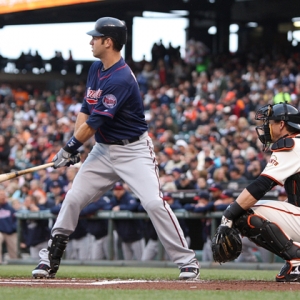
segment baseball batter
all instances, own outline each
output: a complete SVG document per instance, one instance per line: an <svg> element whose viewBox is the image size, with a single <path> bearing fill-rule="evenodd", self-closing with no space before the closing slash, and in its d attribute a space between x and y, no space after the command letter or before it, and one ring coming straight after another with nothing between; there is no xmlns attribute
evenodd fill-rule
<svg viewBox="0 0 300 300"><path fill-rule="evenodd" d="M242 235L247 237L258 245L272 252L287 261L286 262L276 277L276 281L283 282L300 281L300 201L300 112L294 107L286 103L265 106L259 109L256 114L256 119L263 121L262 125L256 127L259 140L264 144L264 150L268 149L272 142L271 148L272 154L266 167L258 178L245 188L233 204L232 203L224 213L221 224L218 229L212 247L213 253L217 261L221 261L223 254L218 245L222 234L231 233L227 228L238 229ZM256 201L261 198L276 185L284 186L288 196L287 201L267 200ZM231 253L233 258L235 253Z"/></svg>
<svg viewBox="0 0 300 300"><path fill-rule="evenodd" d="M121 56L120 52L127 39L127 28L123 21L109 17L104 17L97 20L95 24L95 29L86 34L93 36L90 43L94 57L101 59L91 65L87 80L86 91L81 110L77 117L74 135L66 145L56 155L53 160L55 168L66 166L75 162L78 158L77 149L94 135L96 143L78 172L71 188L66 196L59 214L51 233L48 248L40 250L40 263L32 272L34 278L54 278L68 241L68 237L75 229L80 211L88 204L98 199L106 192L112 188L115 182L122 179L139 199L147 212L168 255L180 269L179 279L196 279L199 275L199 266L193 250L189 249L182 230L174 214L167 203L163 201L159 183L157 163L154 152L152 140L148 136L143 104L135 77L130 69Z"/></svg>

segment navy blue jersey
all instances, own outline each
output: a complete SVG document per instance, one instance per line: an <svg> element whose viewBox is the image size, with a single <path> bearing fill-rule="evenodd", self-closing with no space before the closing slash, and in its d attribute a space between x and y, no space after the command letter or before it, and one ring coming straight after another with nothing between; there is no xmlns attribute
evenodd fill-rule
<svg viewBox="0 0 300 300"><path fill-rule="evenodd" d="M148 128L144 114L144 108L138 84L132 71L122 58L117 63L110 68L104 71L102 61L94 62L90 68L87 80L85 97L82 105L81 112L90 115L86 123L96 130L95 136L96 142L107 143L137 137L143 134Z"/></svg>

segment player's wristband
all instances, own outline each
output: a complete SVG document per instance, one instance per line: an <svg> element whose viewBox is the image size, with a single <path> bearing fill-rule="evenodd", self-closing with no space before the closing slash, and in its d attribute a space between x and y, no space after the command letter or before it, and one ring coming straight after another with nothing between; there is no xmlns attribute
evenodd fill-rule
<svg viewBox="0 0 300 300"><path fill-rule="evenodd" d="M235 201L227 207L223 214L225 218L227 218L229 220L235 220L245 213L246 213L246 210L245 210Z"/></svg>
<svg viewBox="0 0 300 300"><path fill-rule="evenodd" d="M67 152L70 153L74 153L79 147L83 145L84 144L79 141L73 136L67 143L63 149Z"/></svg>

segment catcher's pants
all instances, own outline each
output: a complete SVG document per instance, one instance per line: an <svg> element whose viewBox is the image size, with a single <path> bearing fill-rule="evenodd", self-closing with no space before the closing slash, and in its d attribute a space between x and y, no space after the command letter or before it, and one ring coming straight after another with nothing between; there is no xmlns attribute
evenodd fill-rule
<svg viewBox="0 0 300 300"><path fill-rule="evenodd" d="M293 242L296 246L300 247L300 230L299 232L300 224L300 208L293 205L289 203L275 200L259 200L252 208L254 213L276 224L284 233L288 238L293 240ZM292 260L292 265L300 265L300 261L296 261Z"/></svg>

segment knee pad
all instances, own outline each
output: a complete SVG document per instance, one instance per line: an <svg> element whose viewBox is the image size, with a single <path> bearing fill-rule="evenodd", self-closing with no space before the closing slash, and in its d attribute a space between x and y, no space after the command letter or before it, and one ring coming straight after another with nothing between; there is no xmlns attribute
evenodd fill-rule
<svg viewBox="0 0 300 300"><path fill-rule="evenodd" d="M293 240L288 238L278 225L263 218L257 215L253 214L245 214L235 221L236 228L240 231L242 235L247 237L256 244L268 250L277 255L285 260L300 259L300 248L293 243Z"/></svg>
<svg viewBox="0 0 300 300"><path fill-rule="evenodd" d="M60 235L55 235L53 238L51 235L51 246L48 247L49 254L50 268L56 273L59 268L60 262L67 245L69 238L68 236L58 234Z"/></svg>

